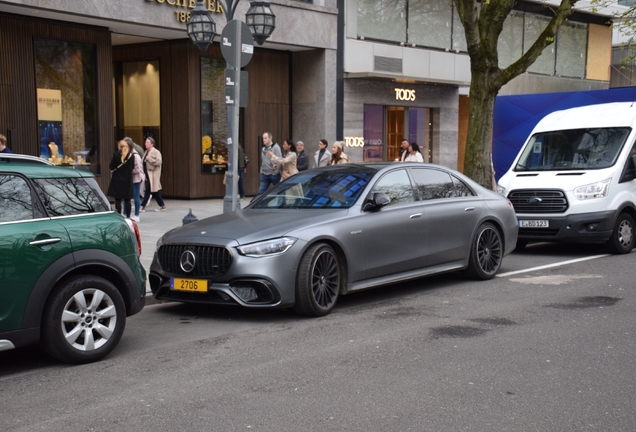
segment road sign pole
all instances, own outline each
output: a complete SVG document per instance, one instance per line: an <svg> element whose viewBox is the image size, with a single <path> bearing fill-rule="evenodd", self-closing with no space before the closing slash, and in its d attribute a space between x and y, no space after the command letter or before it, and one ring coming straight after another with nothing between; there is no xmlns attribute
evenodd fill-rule
<svg viewBox="0 0 636 432"><path fill-rule="evenodd" d="M246 24L238 20L230 20L221 34L221 49L223 56L227 63L225 92L228 124L228 135L227 143L229 154L226 176L226 188L223 209L224 213L234 212L237 208L238 176L239 115L241 104L241 68L248 64L253 54L253 42L251 33ZM247 82L245 89L247 91Z"/></svg>
<svg viewBox="0 0 636 432"><path fill-rule="evenodd" d="M231 99L232 103L227 105L228 127L228 131L230 135L228 141L229 156L228 161L228 169L226 175L226 187L224 201L224 213L232 212L236 211L237 205L238 181L238 157L239 117L240 109L239 105L240 91L240 72L241 68L240 60L237 60L232 67L228 61L227 66L228 73L233 69L233 74L229 73L226 75L233 75L234 84ZM236 25L232 41L235 59L240 59L242 43L241 36L241 26Z"/></svg>

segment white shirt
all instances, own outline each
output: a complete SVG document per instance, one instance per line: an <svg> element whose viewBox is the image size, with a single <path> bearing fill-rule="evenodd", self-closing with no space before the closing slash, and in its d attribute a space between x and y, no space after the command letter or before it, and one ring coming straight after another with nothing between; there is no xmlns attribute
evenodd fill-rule
<svg viewBox="0 0 636 432"><path fill-rule="evenodd" d="M413 154L409 153L404 160L406 162L424 162L422 154L419 152L417 152Z"/></svg>

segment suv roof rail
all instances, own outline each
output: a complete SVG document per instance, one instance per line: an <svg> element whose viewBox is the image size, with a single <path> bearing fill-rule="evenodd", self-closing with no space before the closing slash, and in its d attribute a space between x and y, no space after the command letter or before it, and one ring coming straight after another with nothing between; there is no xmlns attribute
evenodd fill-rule
<svg viewBox="0 0 636 432"><path fill-rule="evenodd" d="M54 165L53 163L46 159L39 157L28 155L9 153L2 153L0 156L0 161L7 162L33 163L36 163L48 165Z"/></svg>

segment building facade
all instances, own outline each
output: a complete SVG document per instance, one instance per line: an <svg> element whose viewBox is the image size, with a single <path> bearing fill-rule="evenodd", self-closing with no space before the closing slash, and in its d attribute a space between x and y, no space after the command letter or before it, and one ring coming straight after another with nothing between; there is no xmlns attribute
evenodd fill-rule
<svg viewBox="0 0 636 432"><path fill-rule="evenodd" d="M452 0L400 0L392 3L370 0L346 0L345 13L343 91L343 130L348 152L353 160L393 160L399 152L400 141L405 138L418 144L426 160L462 170L469 104L467 88L470 84L470 64L463 30ZM611 33L606 17L577 10L559 30L555 40L528 70L502 88L500 94L512 94L601 89L608 87L611 50ZM506 21L498 46L500 67L505 67L520 58L546 26L550 16L550 9L538 3L519 1Z"/></svg>
<svg viewBox="0 0 636 432"><path fill-rule="evenodd" d="M222 197L225 193L223 178L228 153L226 143L228 134L224 88L225 62L217 39L202 53L186 36L186 23L196 0L107 0L96 2L57 0L0 0L0 132L9 137L9 146L14 152L42 156L62 165L92 171L105 191L111 178L108 167L117 140L129 135L140 145L148 135L155 139L164 159L162 182L164 196L179 198ZM276 18L276 29L262 47L256 46L250 63L243 69L248 72L248 104L240 112L239 139L251 161L245 179L248 196L258 192L262 132L269 131L279 143L286 139L303 140L310 155L316 150L319 139L344 139L347 153L354 162L396 159L402 138L418 143L426 160L462 170L468 108L467 89L470 84L470 65L462 29L451 0L315 0L311 1L275 0L271 2ZM580 11L572 15L553 43L529 70L503 88L501 94L511 94L608 88L612 40L606 17ZM499 45L501 66L505 66L518 58L547 23L549 11L540 4L520 1L506 23ZM218 34L225 28L224 1L208 0L204 3L215 19ZM234 18L243 20L250 2L240 1Z"/></svg>
<svg viewBox="0 0 636 432"><path fill-rule="evenodd" d="M195 0L109 0L101 2L54 0L0 0L0 132L8 136L9 146L14 152L42 156L58 164L94 172L105 191L110 179L108 164L115 149L116 140L129 136L142 145L147 136L154 137L163 156L162 186L164 196L182 198L219 197L225 195L224 176L228 153L226 141L228 135L224 83L225 63L217 40L203 53L187 38L186 25L190 12L196 5ZM271 1L276 18L276 30L262 47L256 46L250 63L244 68L248 73L248 105L240 111L240 140L251 162L245 177L247 194L255 194L258 188L260 141L263 132L270 131L278 142L287 139L315 142L324 137L335 139L335 113L337 9L335 0L319 0L312 3L289 0ZM205 0L220 33L225 26L224 3ZM249 1L240 1L234 17L243 20Z"/></svg>

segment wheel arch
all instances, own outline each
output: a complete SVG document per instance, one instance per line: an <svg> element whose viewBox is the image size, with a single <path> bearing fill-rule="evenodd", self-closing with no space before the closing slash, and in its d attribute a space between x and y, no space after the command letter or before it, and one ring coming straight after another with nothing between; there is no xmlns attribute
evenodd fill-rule
<svg viewBox="0 0 636 432"><path fill-rule="evenodd" d="M52 294L62 280L73 276L87 274L102 277L112 283L121 294L126 308L126 314L130 315L134 312L138 302L135 298L131 285L135 280L133 272L122 258L110 252L101 250L83 250L76 253L71 253L57 260L46 269L35 284L28 301L23 321L23 328L40 327L44 308Z"/></svg>
<svg viewBox="0 0 636 432"><path fill-rule="evenodd" d="M477 234L479 227L486 223L491 223L497 230L501 238L502 244L503 245L502 250L505 251L506 249L506 239L504 233L503 227L500 221L495 218L486 218L481 220L479 224L476 224L475 229L473 236L473 240L471 242L471 247Z"/></svg>
<svg viewBox="0 0 636 432"><path fill-rule="evenodd" d="M343 274L342 280L345 282L341 284L339 295L343 295L347 293L348 279L348 263L347 256L341 244L333 239L329 238L318 238L312 242L307 244L303 253L300 258L313 246L320 243L329 245L335 252L338 258L339 263L341 267Z"/></svg>
<svg viewBox="0 0 636 432"><path fill-rule="evenodd" d="M616 223L616 222L622 213L626 213L630 215L635 222L636 220L636 206L631 202L625 202L618 208L614 216L614 219L612 225L612 229L613 229Z"/></svg>

